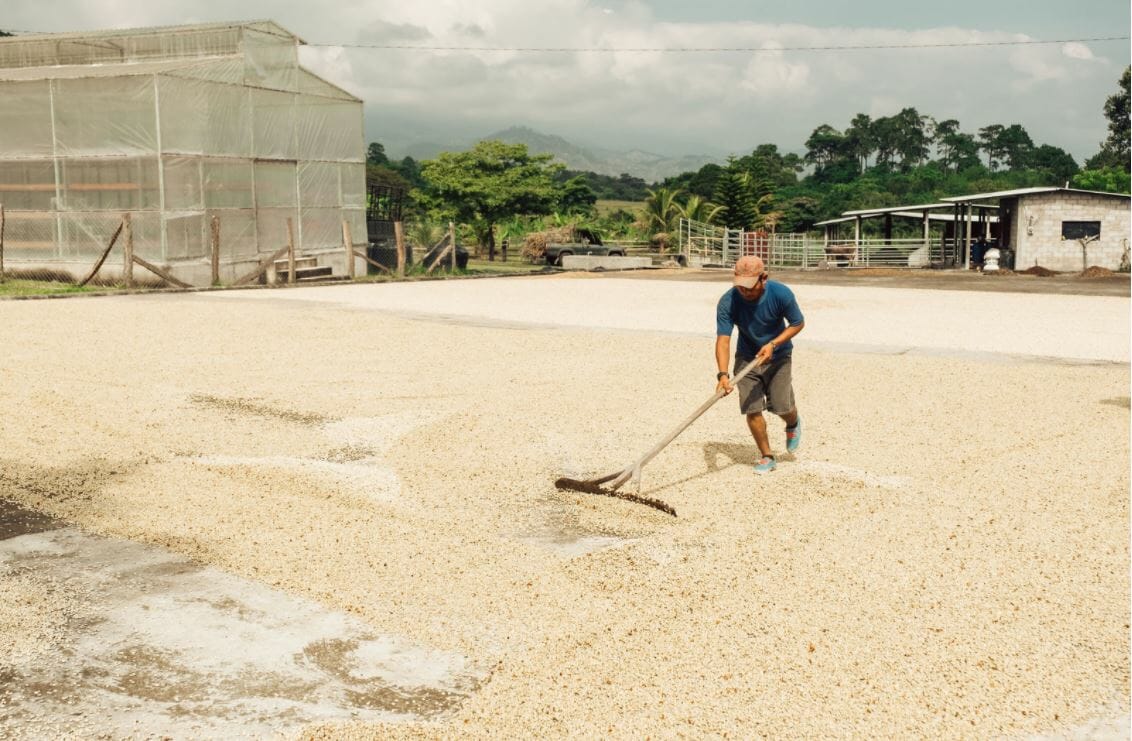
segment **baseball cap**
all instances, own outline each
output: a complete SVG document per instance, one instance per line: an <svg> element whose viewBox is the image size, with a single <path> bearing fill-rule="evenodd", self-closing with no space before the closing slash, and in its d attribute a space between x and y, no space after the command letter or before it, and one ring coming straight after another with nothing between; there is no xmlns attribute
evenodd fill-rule
<svg viewBox="0 0 1132 741"><path fill-rule="evenodd" d="M755 256L748 255L740 258L736 263L734 269L734 285L750 289L756 286L763 274L765 269L763 261L759 258Z"/></svg>

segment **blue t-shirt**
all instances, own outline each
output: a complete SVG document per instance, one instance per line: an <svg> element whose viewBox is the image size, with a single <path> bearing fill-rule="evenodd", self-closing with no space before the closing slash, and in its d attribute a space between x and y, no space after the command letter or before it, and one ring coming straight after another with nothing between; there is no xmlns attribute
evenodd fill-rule
<svg viewBox="0 0 1132 741"><path fill-rule="evenodd" d="M735 326L739 328L736 355L743 358L754 358L759 348L780 334L785 327L801 324L804 319L793 293L786 285L772 280L767 280L762 295L754 302L745 300L735 286L724 294L717 304L717 336L729 336ZM790 356L792 349L792 340L776 347L774 358Z"/></svg>

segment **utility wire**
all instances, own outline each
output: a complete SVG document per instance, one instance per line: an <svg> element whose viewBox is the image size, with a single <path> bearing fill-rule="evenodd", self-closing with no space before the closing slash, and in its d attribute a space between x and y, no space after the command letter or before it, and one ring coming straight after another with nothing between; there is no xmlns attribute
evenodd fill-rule
<svg viewBox="0 0 1132 741"><path fill-rule="evenodd" d="M382 50L439 51L525 52L578 53L605 53L612 52L635 53L709 53L738 52L757 53L795 51L911 50L916 49L986 47L1016 46L1118 41L1128 41L1130 36L1111 36L1088 38L1044 40L1024 40L981 42L963 42L923 44L839 45L817 46L758 47L497 47L475 46L429 46L392 44L311 42L305 45L313 47L337 47ZM7 29L0 29L16 35L42 34L47 32Z"/></svg>
<svg viewBox="0 0 1132 741"><path fill-rule="evenodd" d="M1027 40L984 42L963 42L928 44L846 45L770 47L541 47L430 46L356 43L307 43L313 47L335 47L385 50L511 52L592 53L614 52L645 53L661 52L666 53L773 52L887 50L906 50L919 49L1043 45L1128 40L1129 36L1050 40Z"/></svg>

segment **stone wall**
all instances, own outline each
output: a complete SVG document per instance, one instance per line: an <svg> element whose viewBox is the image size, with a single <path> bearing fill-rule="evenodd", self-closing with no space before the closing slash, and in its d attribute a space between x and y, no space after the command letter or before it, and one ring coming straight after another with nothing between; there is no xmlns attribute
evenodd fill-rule
<svg viewBox="0 0 1132 741"><path fill-rule="evenodd" d="M1018 201L1014 231L1016 252L1015 269L1021 270L1038 265L1056 271L1081 271L1084 267L1081 243L1073 239L1062 239L1062 221L1101 221L1100 239L1087 245L1088 266L1099 266L1114 270L1119 267L1123 253L1129 246L1132 206L1130 198L1060 191L1021 196Z"/></svg>

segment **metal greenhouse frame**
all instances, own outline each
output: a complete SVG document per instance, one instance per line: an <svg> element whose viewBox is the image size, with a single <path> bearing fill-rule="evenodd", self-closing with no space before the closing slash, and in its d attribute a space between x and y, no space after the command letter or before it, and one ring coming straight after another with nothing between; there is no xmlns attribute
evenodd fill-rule
<svg viewBox="0 0 1132 741"><path fill-rule="evenodd" d="M0 199L5 211L5 260L7 271L48 269L77 276L90 269L127 213L134 254L194 285L208 284L218 273L227 282L291 242L297 254L319 256L340 270L344 269L343 232L365 237L365 176L362 101L301 67L297 55L301 39L271 21L13 37L0 40Z"/></svg>

